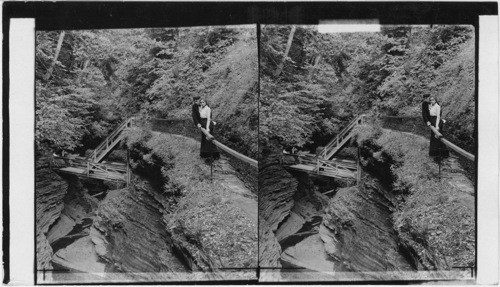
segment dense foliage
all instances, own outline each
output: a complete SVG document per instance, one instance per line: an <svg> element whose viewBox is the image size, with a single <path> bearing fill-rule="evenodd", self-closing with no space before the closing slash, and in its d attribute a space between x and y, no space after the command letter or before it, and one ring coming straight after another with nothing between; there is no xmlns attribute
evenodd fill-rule
<svg viewBox="0 0 500 287"><path fill-rule="evenodd" d="M36 35L36 145L38 153L68 150L83 154L86 149L93 148L121 121L130 116L146 119L171 117L190 118L190 107L192 96L198 95L207 99L213 110L213 115L219 126L218 130L225 143L249 155L255 155L257 148L257 51L255 29L231 27L204 27L200 28L168 28L116 30L62 31L39 31Z"/></svg>
<svg viewBox="0 0 500 287"><path fill-rule="evenodd" d="M436 96L443 108L443 116L448 122L447 137L470 151L474 151L474 121L475 117L474 82L474 29L469 26L385 26L377 33L318 33L314 26L298 26L295 30L288 26L264 26L262 30L261 55L261 87L260 132L262 147L276 146L281 147L296 146L306 148L313 148L324 143L341 129L350 119L363 112L375 117L386 115L419 115L422 96L425 92ZM291 35L291 46L287 47ZM279 66L284 60L284 67ZM276 73L282 68L282 73Z"/></svg>

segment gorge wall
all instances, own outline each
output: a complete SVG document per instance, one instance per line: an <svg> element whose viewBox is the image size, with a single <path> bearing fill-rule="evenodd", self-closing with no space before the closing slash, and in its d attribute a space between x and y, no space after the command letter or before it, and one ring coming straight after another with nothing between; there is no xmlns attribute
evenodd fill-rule
<svg viewBox="0 0 500 287"><path fill-rule="evenodd" d="M37 195L38 263L39 268L60 270L45 278L46 282L134 282L220 280L255 280L257 264L257 197L238 176L236 171L224 156L216 166L211 177L210 167L198 155L199 143L186 137L137 130L135 134L129 134L128 141L134 173L130 187L121 188L112 184L102 184L95 180L67 176L61 177L47 168L40 170L36 188Z"/></svg>
<svg viewBox="0 0 500 287"><path fill-rule="evenodd" d="M35 190L36 235L37 270L52 269L51 261L53 252L46 235L53 223L59 218L64 207L63 200L66 194L68 186L66 181L58 175L49 169L49 164L47 159L40 159L36 165Z"/></svg>
<svg viewBox="0 0 500 287"><path fill-rule="evenodd" d="M267 254L262 254L261 263L274 268L282 266L281 277L291 280L407 280L410 273L417 280L430 280L466 278L471 272L459 273L453 266L474 266L473 233L473 203L474 187L454 155L441 162L441 172L438 164L427 156L428 143L425 138L412 134L379 129L373 126L364 126L358 132L357 143L361 150L362 179L359 185L350 185L336 180L329 182L322 181L299 172L288 172L279 163L287 165L286 159L270 155L261 163L259 212L261 216L260 246ZM427 272L413 273L417 270Z"/></svg>

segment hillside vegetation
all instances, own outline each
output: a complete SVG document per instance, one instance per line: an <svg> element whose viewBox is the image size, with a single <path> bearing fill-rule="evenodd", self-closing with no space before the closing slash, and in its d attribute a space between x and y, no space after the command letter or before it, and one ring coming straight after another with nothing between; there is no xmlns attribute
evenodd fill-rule
<svg viewBox="0 0 500 287"><path fill-rule="evenodd" d="M458 266L475 266L475 251L474 192L472 183L465 178L464 171L455 165L450 164L448 160L444 161L440 179L438 167L431 159L425 156L428 152L427 139L419 136L365 126L360 129L357 141L361 148L363 158L362 162L368 172L383 173L386 177L393 176L388 182L395 207L392 217L394 227L403 245L413 251L419 260L417 267L422 270L447 269ZM459 184L460 173L467 184L467 188Z"/></svg>
<svg viewBox="0 0 500 287"><path fill-rule="evenodd" d="M218 122L219 137L228 145L248 155L255 156L257 149L257 99L258 67L256 33L253 27L234 27L168 28L122 30L38 31L36 37L36 147L38 154L64 149L82 154L88 149L95 148L103 137L127 117L134 116L147 120L154 118L190 118L190 108L192 97L196 95L206 98L213 111L214 120Z"/></svg>
<svg viewBox="0 0 500 287"><path fill-rule="evenodd" d="M420 103L424 92L436 96L442 107L444 117L447 121L446 137L470 152L474 152L475 112L474 33L473 26L383 26L380 33L340 33L322 34L313 26L281 26L267 25L262 28L261 61L260 137L263 148L275 146L282 147L296 146L313 149L317 146L324 144L358 114L365 113L374 118L385 115L405 115L420 116Z"/></svg>

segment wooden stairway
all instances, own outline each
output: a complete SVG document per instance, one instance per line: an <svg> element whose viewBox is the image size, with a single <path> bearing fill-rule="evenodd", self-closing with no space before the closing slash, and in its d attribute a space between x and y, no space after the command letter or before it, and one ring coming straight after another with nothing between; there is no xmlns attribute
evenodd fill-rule
<svg viewBox="0 0 500 287"><path fill-rule="evenodd" d="M131 126L134 118L131 117L126 120L107 137L87 158L87 160L92 162L97 163L101 162L106 155L125 137L123 131Z"/></svg>
<svg viewBox="0 0 500 287"><path fill-rule="evenodd" d="M285 168L295 170L306 172L312 174L336 178L360 181L361 169L358 162L333 158L334 156L354 135L354 128L363 123L364 115L360 115L350 122L348 126L343 129L333 140L328 143L320 154L316 156L311 154L296 155L294 154L286 154L295 157L295 164L285 166Z"/></svg>
<svg viewBox="0 0 500 287"><path fill-rule="evenodd" d="M133 118L129 118L122 123L87 157L81 157L72 155L68 156L54 156L51 162L51 167L62 173L72 174L85 177L106 180L110 181L130 183L130 172L128 163L102 162L106 156L125 136L123 132L132 125Z"/></svg>
<svg viewBox="0 0 500 287"><path fill-rule="evenodd" d="M319 156L325 160L330 160L354 135L353 131L355 127L362 124L364 119L364 115L360 115L350 122L348 126L343 129L334 139L327 144Z"/></svg>

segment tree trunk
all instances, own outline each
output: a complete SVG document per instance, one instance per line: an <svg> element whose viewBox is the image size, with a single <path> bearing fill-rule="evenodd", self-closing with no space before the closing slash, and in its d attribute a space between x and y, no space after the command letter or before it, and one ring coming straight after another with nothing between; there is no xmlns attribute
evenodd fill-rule
<svg viewBox="0 0 500 287"><path fill-rule="evenodd" d="M277 70L275 71L275 75L276 77L280 75L284 66L285 61L287 57L292 43L294 34L297 26L293 25L289 35L285 52L284 56L281 62L278 66Z"/></svg>
<svg viewBox="0 0 500 287"><path fill-rule="evenodd" d="M80 84L82 80L84 75L85 75L87 68L90 63L90 59L87 58L84 62L83 67L78 76L77 81L77 85L79 85Z"/></svg>
<svg viewBox="0 0 500 287"><path fill-rule="evenodd" d="M57 46L55 55L52 63L44 77L45 82L46 81L51 77L53 70L58 58L62 45L65 34L65 31L62 31L60 34Z"/></svg>
<svg viewBox="0 0 500 287"><path fill-rule="evenodd" d="M320 54L316 56L313 66L310 70L307 78L309 80L311 80L312 77L317 68L318 65L320 61L322 56L320 55L322 54Z"/></svg>

